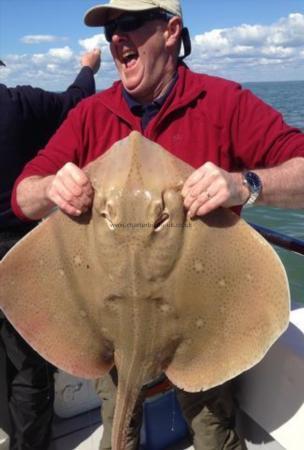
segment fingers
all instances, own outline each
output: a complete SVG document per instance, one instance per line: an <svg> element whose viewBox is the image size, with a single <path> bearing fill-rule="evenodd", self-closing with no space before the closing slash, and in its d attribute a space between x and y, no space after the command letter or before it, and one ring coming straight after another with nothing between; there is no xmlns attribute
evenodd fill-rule
<svg viewBox="0 0 304 450"><path fill-rule="evenodd" d="M101 62L101 50L98 48L94 48L93 50L86 53L81 57L81 62L82 66L89 66L92 70L94 74L99 70Z"/></svg>
<svg viewBox="0 0 304 450"><path fill-rule="evenodd" d="M229 173L225 170L221 169L211 162L207 162L202 166L191 174L191 175L186 181L182 190L182 194L184 197L184 205L188 211L188 217L192 218L197 215L200 216L204 215L221 206L229 207L235 205L240 204L238 195L237 194L239 190L239 175L237 179L234 174Z"/></svg>
<svg viewBox="0 0 304 450"><path fill-rule="evenodd" d="M213 195L209 191L205 191L196 198L194 200L190 206L187 214L190 219L196 216L202 216L216 209L221 206L225 203L226 197L221 194L217 193Z"/></svg>
<svg viewBox="0 0 304 450"><path fill-rule="evenodd" d="M58 171L51 184L48 190L48 198L60 208L64 212L70 215L77 216L87 211L91 207L94 193L89 179L85 173L75 165L72 163L67 163L62 169Z"/></svg>
<svg viewBox="0 0 304 450"><path fill-rule="evenodd" d="M197 183L202 180L206 171L203 165L201 167L193 172L188 178L185 182L181 193L185 198L187 195L192 189L195 185Z"/></svg>

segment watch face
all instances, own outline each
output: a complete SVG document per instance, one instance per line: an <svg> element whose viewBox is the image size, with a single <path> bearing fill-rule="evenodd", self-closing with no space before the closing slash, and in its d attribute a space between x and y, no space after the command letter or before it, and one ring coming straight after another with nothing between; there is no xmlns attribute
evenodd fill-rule
<svg viewBox="0 0 304 450"><path fill-rule="evenodd" d="M250 188L253 193L259 193L261 189L261 181L259 177L256 173L252 172L247 172L245 175L248 185L249 183Z"/></svg>
<svg viewBox="0 0 304 450"><path fill-rule="evenodd" d="M262 189L262 184L260 179L258 175L254 172L248 172L244 174L244 181L248 187L250 191L250 195L246 203L244 204L248 205L252 205L255 202L259 195Z"/></svg>

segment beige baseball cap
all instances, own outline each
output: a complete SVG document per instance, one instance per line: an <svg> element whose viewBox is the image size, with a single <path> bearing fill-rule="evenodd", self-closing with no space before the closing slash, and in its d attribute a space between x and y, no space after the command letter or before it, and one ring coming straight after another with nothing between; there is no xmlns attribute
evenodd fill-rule
<svg viewBox="0 0 304 450"><path fill-rule="evenodd" d="M109 3L92 7L86 13L84 19L85 24L89 26L104 26L109 21L115 18L123 12L136 12L161 8L162 9L174 15L182 17L182 12L180 2L179 0L110 0Z"/></svg>

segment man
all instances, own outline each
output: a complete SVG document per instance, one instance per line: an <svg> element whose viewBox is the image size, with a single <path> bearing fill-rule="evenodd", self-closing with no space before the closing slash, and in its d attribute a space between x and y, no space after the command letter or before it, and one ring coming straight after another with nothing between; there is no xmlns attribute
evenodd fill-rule
<svg viewBox="0 0 304 450"><path fill-rule="evenodd" d="M95 50L84 54L81 59L82 68L74 82L64 93L53 93L29 86L20 86L9 88L0 83L0 151L1 165L0 188L0 260L7 251L36 224L35 222L25 223L16 217L10 206L11 191L15 180L25 164L36 155L39 149L44 146L65 118L69 110L82 99L95 93L94 73L98 71L100 64L100 49ZM0 365L1 375L0 392L1 402L0 427L10 436L12 450L46 450L50 436L53 411L54 388L53 377L53 368L31 349L0 312Z"/></svg>
<svg viewBox="0 0 304 450"><path fill-rule="evenodd" d="M121 80L105 91L85 101L74 110L41 154L26 167L15 186L12 204L16 214L24 219L38 219L49 213L55 205L69 215L78 216L91 207L94 192L87 177L81 168L111 147L114 142L127 136L133 130L139 131L197 169L185 183L183 189L184 203L190 217L201 216L220 206L240 209L246 202L303 208L304 201L304 135L283 122L281 115L236 83L191 72L178 56L182 45L189 54L189 43L186 30L183 29L181 8L179 0L113 0L108 4L94 7L87 12L84 22L91 26L105 26L105 34ZM177 392L182 409L194 437L195 449L241 449L242 444L235 430L233 401L229 383L204 393L192 394ZM105 401L103 414L106 419L101 449L110 448L111 400L115 391L115 372L112 378L106 376L100 385L100 392ZM128 449L137 448L136 434L130 430Z"/></svg>

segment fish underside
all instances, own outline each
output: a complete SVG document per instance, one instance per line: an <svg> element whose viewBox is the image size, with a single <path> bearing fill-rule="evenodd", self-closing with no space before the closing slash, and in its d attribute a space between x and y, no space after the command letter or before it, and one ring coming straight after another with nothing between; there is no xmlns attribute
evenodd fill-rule
<svg viewBox="0 0 304 450"><path fill-rule="evenodd" d="M289 315L289 289L285 271L276 253L266 241L241 219L229 210L219 209L202 218L188 220L184 210L181 189L184 182L194 169L159 146L133 131L129 136L113 145L108 151L85 168L95 191L92 210L78 218L72 218L58 211L45 220L14 247L0 263L0 306L21 335L45 358L58 367L74 375L89 378L97 378L107 373L115 364L118 372L118 388L111 447L117 450L126 449L127 432L134 406L142 386L164 372L174 385L189 392L205 390L223 383L248 369L261 360L272 344L287 327Z"/></svg>

